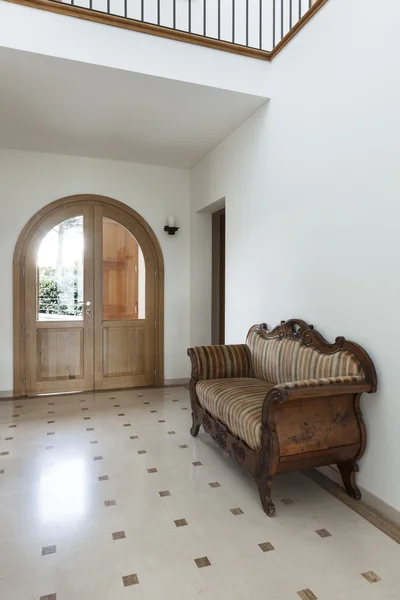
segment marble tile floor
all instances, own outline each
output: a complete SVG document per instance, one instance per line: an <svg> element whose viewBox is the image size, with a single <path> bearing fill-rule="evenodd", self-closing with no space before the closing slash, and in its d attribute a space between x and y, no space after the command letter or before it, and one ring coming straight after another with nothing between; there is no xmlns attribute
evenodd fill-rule
<svg viewBox="0 0 400 600"><path fill-rule="evenodd" d="M300 472L276 477L273 493L278 515L270 520L262 511L254 482L202 431L195 440L189 435L190 411L188 391L183 387L22 399L0 402L0 600L300 600L400 600L400 546Z"/></svg>

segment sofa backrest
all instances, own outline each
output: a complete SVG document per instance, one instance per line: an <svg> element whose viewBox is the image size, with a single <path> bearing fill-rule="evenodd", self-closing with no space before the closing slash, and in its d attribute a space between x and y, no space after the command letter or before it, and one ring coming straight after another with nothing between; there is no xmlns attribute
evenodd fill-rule
<svg viewBox="0 0 400 600"><path fill-rule="evenodd" d="M250 329L246 342L250 350L253 377L268 381L274 384L296 381L345 376L356 376L369 380L363 360L363 355L372 363L365 351L356 344L347 341L343 338L337 338L335 344L329 344L314 328L299 320L292 320L283 323L271 331L267 330L266 325L256 325Z"/></svg>

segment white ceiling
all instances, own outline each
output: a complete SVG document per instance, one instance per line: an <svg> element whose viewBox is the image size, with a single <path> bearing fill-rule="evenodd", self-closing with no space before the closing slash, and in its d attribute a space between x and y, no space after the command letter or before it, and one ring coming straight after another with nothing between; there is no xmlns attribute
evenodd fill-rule
<svg viewBox="0 0 400 600"><path fill-rule="evenodd" d="M0 147L7 148L120 160L187 168L193 166L241 123L266 102L266 98L135 73L4 48L0 48Z"/></svg>

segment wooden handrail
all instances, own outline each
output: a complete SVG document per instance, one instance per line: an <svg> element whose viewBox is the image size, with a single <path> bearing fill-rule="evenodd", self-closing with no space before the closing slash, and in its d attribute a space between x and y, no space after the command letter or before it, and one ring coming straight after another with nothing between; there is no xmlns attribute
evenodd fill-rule
<svg viewBox="0 0 400 600"><path fill-rule="evenodd" d="M167 27L109 14L52 0L4 0L11 3L17 4L98 23L135 31L174 40L241 55L267 61L271 61L288 43L308 22L328 0L315 0L312 6L275 47L272 51L262 50L193 33L182 31Z"/></svg>

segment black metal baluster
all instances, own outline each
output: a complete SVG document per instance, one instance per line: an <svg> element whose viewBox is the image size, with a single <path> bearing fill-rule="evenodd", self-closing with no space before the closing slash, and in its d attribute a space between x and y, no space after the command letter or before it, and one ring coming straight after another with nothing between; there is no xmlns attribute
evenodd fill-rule
<svg viewBox="0 0 400 600"><path fill-rule="evenodd" d="M176 29L176 0L173 0L173 29Z"/></svg>
<svg viewBox="0 0 400 600"><path fill-rule="evenodd" d="M218 39L220 39L221 35L221 0L218 0Z"/></svg>
<svg viewBox="0 0 400 600"><path fill-rule="evenodd" d="M191 5L191 0L188 0L188 29L190 34L191 32L191 9L192 3Z"/></svg>
<svg viewBox="0 0 400 600"><path fill-rule="evenodd" d="M292 1L294 0L290 0L289 17L289 27L291 31L293 24L293 10Z"/></svg>
<svg viewBox="0 0 400 600"><path fill-rule="evenodd" d="M284 35L284 0L281 0L281 39L283 39Z"/></svg>
<svg viewBox="0 0 400 600"><path fill-rule="evenodd" d="M299 20L301 19L302 15L302 2L303 1L299 0Z"/></svg>
<svg viewBox="0 0 400 600"><path fill-rule="evenodd" d="M248 48L249 44L249 0L246 0L246 45Z"/></svg>
<svg viewBox="0 0 400 600"><path fill-rule="evenodd" d="M107 13L110 14L110 0L107 0Z"/></svg>
<svg viewBox="0 0 400 600"><path fill-rule="evenodd" d="M206 8L207 0L203 0L203 35L206 37L207 13Z"/></svg>
<svg viewBox="0 0 400 600"><path fill-rule="evenodd" d="M260 51L262 48L262 27L263 23L262 22L263 18L262 5L262 0L259 0L259 45Z"/></svg>
<svg viewBox="0 0 400 600"><path fill-rule="evenodd" d="M89 10L92 10L93 8L93 0L89 0ZM72 0L71 4L73 5L73 0Z"/></svg>
<svg viewBox="0 0 400 600"><path fill-rule="evenodd" d="M275 48L276 34L276 0L273 0L273 48Z"/></svg>
<svg viewBox="0 0 400 600"><path fill-rule="evenodd" d="M312 4L312 0L309 0L309 10L311 8Z"/></svg>
<svg viewBox="0 0 400 600"><path fill-rule="evenodd" d="M160 25L160 0L157 0L157 24Z"/></svg>
<svg viewBox="0 0 400 600"><path fill-rule="evenodd" d="M124 15L126 19L127 17L127 0L124 0Z"/></svg>
<svg viewBox="0 0 400 600"><path fill-rule="evenodd" d="M141 20L143 23L144 19L144 0L141 0Z"/></svg>
<svg viewBox="0 0 400 600"><path fill-rule="evenodd" d="M235 4L235 0L232 0L232 42L235 43Z"/></svg>

